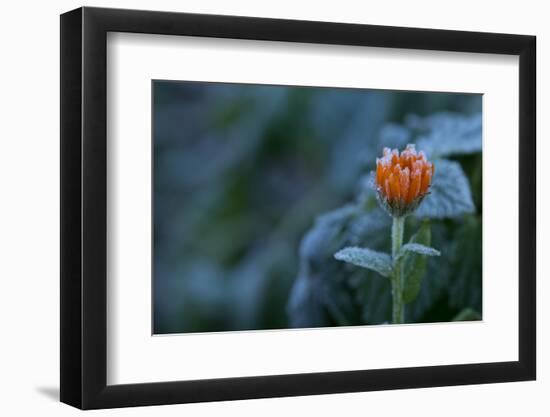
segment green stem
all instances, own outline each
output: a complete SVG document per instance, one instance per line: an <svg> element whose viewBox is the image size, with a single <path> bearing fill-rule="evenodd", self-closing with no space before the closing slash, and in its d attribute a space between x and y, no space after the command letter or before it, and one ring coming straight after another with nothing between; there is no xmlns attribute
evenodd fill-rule
<svg viewBox="0 0 550 417"><path fill-rule="evenodd" d="M397 256L401 249L403 243L404 225L405 217L393 217L392 230L392 253L393 263L392 286L392 298L393 302L392 315L392 319L394 324L404 323L404 310L403 293L404 283L402 273L401 262L396 262Z"/></svg>

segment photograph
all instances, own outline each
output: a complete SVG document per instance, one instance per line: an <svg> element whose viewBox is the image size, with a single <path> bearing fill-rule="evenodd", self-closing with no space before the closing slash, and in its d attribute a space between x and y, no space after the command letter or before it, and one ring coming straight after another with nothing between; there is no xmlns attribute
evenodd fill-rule
<svg viewBox="0 0 550 417"><path fill-rule="evenodd" d="M541 115L541 99L550 111L550 24L543 2L467 1L448 5L436 0L381 2L265 2L245 0L129 1L47 2L5 2L3 10L2 121L2 283L2 416L79 417L88 409L91 417L220 417L336 416L342 414L399 417L550 416L550 361L543 357L550 347L550 263L545 263L550 246L550 167L543 159L550 149L550 119Z"/></svg>
<svg viewBox="0 0 550 417"><path fill-rule="evenodd" d="M273 330L278 329L430 323L483 320L482 249L482 94L301 86L242 84L177 80L152 80L152 286L154 335L188 333Z"/></svg>

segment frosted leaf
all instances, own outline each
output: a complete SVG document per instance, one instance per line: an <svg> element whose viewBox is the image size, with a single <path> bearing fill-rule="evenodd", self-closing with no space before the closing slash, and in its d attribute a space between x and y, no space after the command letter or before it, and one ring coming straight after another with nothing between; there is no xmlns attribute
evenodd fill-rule
<svg viewBox="0 0 550 417"><path fill-rule="evenodd" d="M392 271L392 262L389 254L372 250L367 248L351 247L347 247L337 252L334 257L338 260L350 263L354 265L373 270L386 277L390 275Z"/></svg>
<svg viewBox="0 0 550 417"><path fill-rule="evenodd" d="M300 247L300 255L303 259L311 262L317 259L323 259L331 255L334 251L333 245L337 244L340 235L347 224L357 213L357 208L353 205L347 205L340 208L324 214L317 217L314 225L306 234L302 240Z"/></svg>
<svg viewBox="0 0 550 417"><path fill-rule="evenodd" d="M475 153L482 151L482 114L478 113L471 116L467 116L450 113L440 113L420 120L417 118L409 118L408 122L409 126L413 126L421 132L416 141L418 149L423 150L431 158L442 157L452 155L459 155Z"/></svg>
<svg viewBox="0 0 550 417"><path fill-rule="evenodd" d="M447 160L440 160L435 163L435 172L429 194L424 199L414 214L416 217L437 218L435 219L450 218L455 218L475 211L475 207L473 201L468 180L459 163Z"/></svg>
<svg viewBox="0 0 550 417"><path fill-rule="evenodd" d="M407 252L411 252L422 255L429 256L440 256L440 252L435 249L425 245L417 243L407 243L402 247L401 252L401 256Z"/></svg>

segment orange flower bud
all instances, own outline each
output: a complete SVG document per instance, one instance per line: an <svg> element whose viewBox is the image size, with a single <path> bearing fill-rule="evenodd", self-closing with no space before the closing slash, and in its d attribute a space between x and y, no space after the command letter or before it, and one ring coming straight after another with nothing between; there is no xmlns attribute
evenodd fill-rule
<svg viewBox="0 0 550 417"><path fill-rule="evenodd" d="M429 192L434 172L434 164L427 160L423 152L416 152L414 144L409 144L401 153L396 149L384 148L382 158L378 158L376 162L375 184L379 200L388 213L396 218L409 214L416 209L423 199Z"/></svg>

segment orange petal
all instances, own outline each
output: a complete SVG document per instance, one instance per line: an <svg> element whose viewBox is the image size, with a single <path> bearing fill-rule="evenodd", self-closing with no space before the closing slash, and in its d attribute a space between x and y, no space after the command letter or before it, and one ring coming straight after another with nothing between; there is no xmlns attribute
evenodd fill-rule
<svg viewBox="0 0 550 417"><path fill-rule="evenodd" d="M383 164L382 167L382 184L385 184L385 181L388 177L391 171L391 168L386 165Z"/></svg>
<svg viewBox="0 0 550 417"><path fill-rule="evenodd" d="M392 152L392 157L391 161L392 165L395 165L399 163L399 157L398 153L396 149L395 148Z"/></svg>
<svg viewBox="0 0 550 417"><path fill-rule="evenodd" d="M385 179L384 188L385 194L387 199L390 200L391 200L392 196L391 194L391 190L390 186L389 179Z"/></svg>
<svg viewBox="0 0 550 417"><path fill-rule="evenodd" d="M421 194L425 194L427 192L430 185L432 176L431 169L426 166L423 172L422 173L422 177L421 188L420 190Z"/></svg>
<svg viewBox="0 0 550 417"><path fill-rule="evenodd" d="M410 184L407 200L409 203L411 202L418 197L420 191L421 181L421 172L419 169L415 169L411 175Z"/></svg>
<svg viewBox="0 0 550 417"><path fill-rule="evenodd" d="M412 167L412 163L414 162L414 157L413 155L409 153L407 157L406 165L409 169L409 171Z"/></svg>
<svg viewBox="0 0 550 417"><path fill-rule="evenodd" d="M389 180L392 198L394 200L396 200L400 198L400 193L399 176L393 173L389 175Z"/></svg>
<svg viewBox="0 0 550 417"><path fill-rule="evenodd" d="M407 167L401 171L399 181L400 179L400 198L407 202L409 186L410 183L409 170Z"/></svg>
<svg viewBox="0 0 550 417"><path fill-rule="evenodd" d="M382 184L382 175L383 173L381 160L377 159L376 166L376 182L377 186L381 186Z"/></svg>
<svg viewBox="0 0 550 417"><path fill-rule="evenodd" d="M398 178L399 178L401 171L401 167L399 163L392 167L392 171L394 175Z"/></svg>

